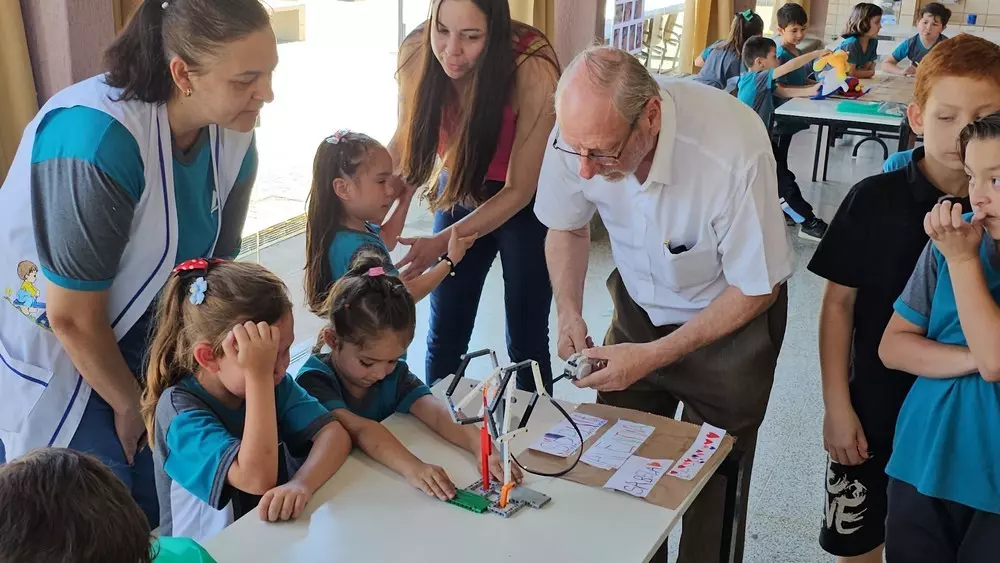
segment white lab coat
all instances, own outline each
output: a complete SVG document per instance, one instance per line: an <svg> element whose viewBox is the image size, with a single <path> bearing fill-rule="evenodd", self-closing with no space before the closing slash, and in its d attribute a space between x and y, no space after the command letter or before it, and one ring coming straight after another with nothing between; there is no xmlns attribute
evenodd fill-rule
<svg viewBox="0 0 1000 563"><path fill-rule="evenodd" d="M148 308L165 283L174 265L178 238L177 210L174 198L172 145L166 106L134 101L118 102L118 91L105 84L101 75L78 83L54 95L27 126L10 170L0 192L0 302L0 437L6 448L8 461L37 447L67 447L78 427L91 391L48 326L44 308L46 283L42 274L25 274L33 268L38 271L39 262L33 229L30 187L31 154L37 128L47 113L63 107L86 106L105 112L119 121L136 139L144 166L145 188L137 205L129 237L108 299L108 316L116 337L121 339ZM253 135L210 126L210 135L219 215L234 184Z"/></svg>

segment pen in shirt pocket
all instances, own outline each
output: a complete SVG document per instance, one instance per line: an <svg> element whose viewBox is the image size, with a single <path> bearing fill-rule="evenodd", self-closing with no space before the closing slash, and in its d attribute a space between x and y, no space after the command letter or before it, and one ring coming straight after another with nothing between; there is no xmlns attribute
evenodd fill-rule
<svg viewBox="0 0 1000 563"><path fill-rule="evenodd" d="M674 254L675 255L680 254L687 251L689 249L683 244L676 246L671 246L669 240L665 240L664 245L668 250L670 254Z"/></svg>

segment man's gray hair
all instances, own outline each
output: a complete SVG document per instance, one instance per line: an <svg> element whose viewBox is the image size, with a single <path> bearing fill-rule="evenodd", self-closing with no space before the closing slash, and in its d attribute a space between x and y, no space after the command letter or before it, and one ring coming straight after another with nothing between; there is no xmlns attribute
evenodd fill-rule
<svg viewBox="0 0 1000 563"><path fill-rule="evenodd" d="M612 102L619 114L630 123L637 119L648 100L655 97L659 99L659 85L637 58L622 50L604 45L590 47L576 56L567 67L557 87L555 98L557 103L573 74L583 71L594 86L611 94Z"/></svg>

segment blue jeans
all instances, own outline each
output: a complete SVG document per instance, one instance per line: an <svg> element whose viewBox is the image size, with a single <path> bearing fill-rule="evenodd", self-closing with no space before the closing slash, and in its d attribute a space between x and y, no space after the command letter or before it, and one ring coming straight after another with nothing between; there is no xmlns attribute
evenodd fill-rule
<svg viewBox="0 0 1000 563"><path fill-rule="evenodd" d="M111 469L114 474L123 482L147 517L151 529L155 529L159 522L159 508L154 476L154 466L151 449L147 447L136 453L133 466L129 466L115 429L113 410L96 392L92 391L79 426L70 443L68 448L95 456Z"/></svg>
<svg viewBox="0 0 1000 563"><path fill-rule="evenodd" d="M459 365L461 355L467 353L485 280L498 252L502 263L506 320L506 340L509 357L514 362L533 360L539 363L545 387L551 392L552 376L548 335L548 323L552 297L552 291L544 254L544 241L547 231L533 213L533 201L499 227L476 241L456 268L454 276L448 276L430 295L430 327L427 339L426 376L429 385L455 372ZM473 210L456 205L452 210L436 212L433 232L440 232L469 214ZM521 370L517 375L517 388L534 392L535 384L530 370ZM498 182L490 182L498 190L503 185Z"/></svg>

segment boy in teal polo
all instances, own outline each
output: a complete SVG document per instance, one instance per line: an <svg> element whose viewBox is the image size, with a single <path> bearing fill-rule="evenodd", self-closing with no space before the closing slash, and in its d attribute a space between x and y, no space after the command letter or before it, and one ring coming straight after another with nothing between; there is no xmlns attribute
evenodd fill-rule
<svg viewBox="0 0 1000 563"><path fill-rule="evenodd" d="M775 83L818 58L830 52L825 50L816 51L798 56L783 64L779 64L774 41L764 37L755 37L747 40L743 50L743 60L749 70L740 77L737 97L757 113L770 130L776 98L809 97L817 93L818 85L806 86L792 86ZM776 131L772 141L777 166L778 190L786 215L795 223L801 223L799 234L801 238L813 241L821 240L828 227L824 221L816 216L811 205L803 197L794 176L788 168L787 159L790 137L783 144L781 132Z"/></svg>
<svg viewBox="0 0 1000 563"><path fill-rule="evenodd" d="M995 182L1000 164L1000 112L968 124L960 136L961 156L970 177L970 201L974 212L963 215L961 205L945 202L936 204L923 223L931 239L895 308L880 347L880 356L887 366L917 375L898 417L892 454L886 472L890 476L886 525L886 554L889 561L991 561L997 559L996 539L1000 534L1000 320L1000 196Z"/></svg>
<svg viewBox="0 0 1000 563"><path fill-rule="evenodd" d="M918 34L900 43L893 51L889 58L882 63L882 70L889 73L911 76L916 74L917 66L926 54L936 45L947 38L942 32L949 22L951 15L951 11L943 5L933 1L922 8L920 14L920 18L917 23ZM903 69L898 63L908 59L911 64Z"/></svg>

